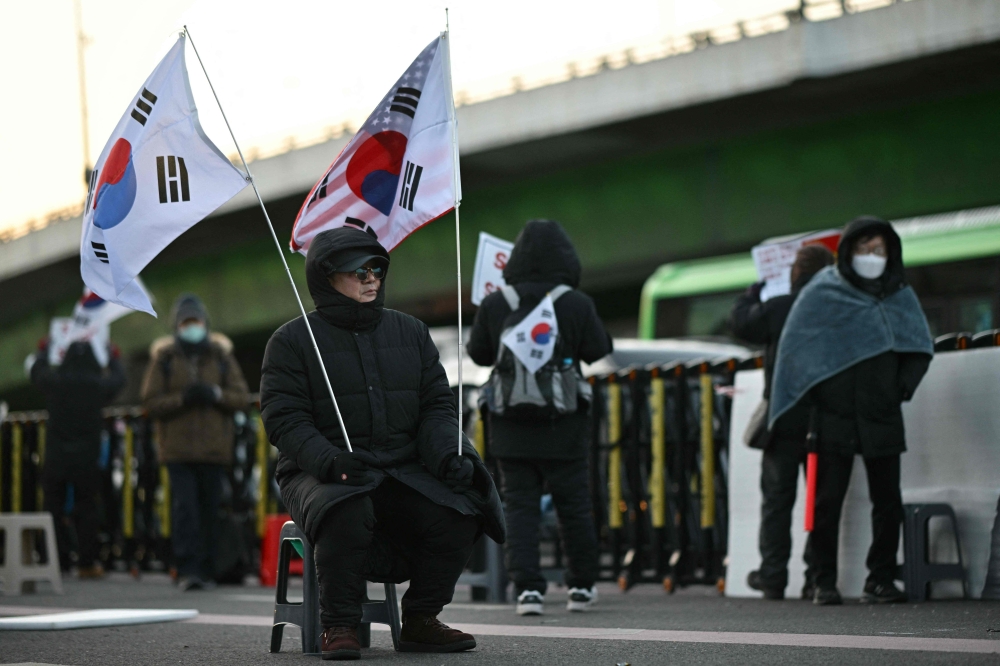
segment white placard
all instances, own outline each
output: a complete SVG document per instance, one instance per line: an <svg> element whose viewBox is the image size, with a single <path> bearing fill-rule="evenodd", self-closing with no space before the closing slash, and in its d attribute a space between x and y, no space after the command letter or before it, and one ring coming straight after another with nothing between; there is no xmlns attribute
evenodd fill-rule
<svg viewBox="0 0 1000 666"><path fill-rule="evenodd" d="M485 297L505 285L502 273L514 244L484 232L480 232L473 282L471 302L475 305L480 305Z"/></svg>
<svg viewBox="0 0 1000 666"><path fill-rule="evenodd" d="M82 325L75 319L71 317L57 317L52 319L50 326L48 348L49 364L53 366L61 364L68 348L73 342L80 341L90 342L95 356L102 367L107 367L109 360L109 352L108 348L110 340L109 326L103 322L99 322Z"/></svg>
<svg viewBox="0 0 1000 666"><path fill-rule="evenodd" d="M752 248L752 255L759 280L765 283L759 297L763 303L773 297L791 293L791 269L798 251L802 246L810 244L821 244L834 251L840 236L840 230L828 230L772 241L768 241Z"/></svg>

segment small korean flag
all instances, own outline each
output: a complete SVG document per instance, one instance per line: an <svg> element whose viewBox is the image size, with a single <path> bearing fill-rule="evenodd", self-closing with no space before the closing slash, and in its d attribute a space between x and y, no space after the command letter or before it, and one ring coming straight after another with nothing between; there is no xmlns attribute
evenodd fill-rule
<svg viewBox="0 0 1000 666"><path fill-rule="evenodd" d="M508 347L521 362L530 373L534 374L552 358L558 333L558 328L553 299L547 294L537 307L532 311L502 339L502 343Z"/></svg>

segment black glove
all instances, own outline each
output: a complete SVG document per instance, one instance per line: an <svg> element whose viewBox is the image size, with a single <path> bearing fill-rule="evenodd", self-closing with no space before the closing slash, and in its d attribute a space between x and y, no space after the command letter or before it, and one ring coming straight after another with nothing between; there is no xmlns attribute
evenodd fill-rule
<svg viewBox="0 0 1000 666"><path fill-rule="evenodd" d="M472 460L467 456L459 456L455 454L443 466L444 469L441 480L455 492L460 493L470 489L472 485L474 473L474 465Z"/></svg>
<svg viewBox="0 0 1000 666"><path fill-rule="evenodd" d="M348 485L363 485L369 482L369 466L357 457L354 452L342 452L335 457L326 481Z"/></svg>
<svg viewBox="0 0 1000 666"><path fill-rule="evenodd" d="M207 382L199 381L188 385L184 390L183 399L184 406L209 406L217 404L221 399L221 388L216 385Z"/></svg>
<svg viewBox="0 0 1000 666"><path fill-rule="evenodd" d="M755 301L760 301L760 294L766 282L761 281L751 285L747 290L747 294L751 296Z"/></svg>

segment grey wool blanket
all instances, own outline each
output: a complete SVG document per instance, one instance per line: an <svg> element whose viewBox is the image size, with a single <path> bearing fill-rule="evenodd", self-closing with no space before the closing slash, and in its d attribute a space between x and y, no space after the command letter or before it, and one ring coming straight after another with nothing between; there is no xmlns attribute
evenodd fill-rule
<svg viewBox="0 0 1000 666"><path fill-rule="evenodd" d="M780 337L769 405L769 427L773 427L776 420L799 401L814 386L860 362L888 351L933 354L933 343L926 319L916 295L909 285L881 300L855 287L842 277L833 265L819 272L802 291L793 306Z"/></svg>

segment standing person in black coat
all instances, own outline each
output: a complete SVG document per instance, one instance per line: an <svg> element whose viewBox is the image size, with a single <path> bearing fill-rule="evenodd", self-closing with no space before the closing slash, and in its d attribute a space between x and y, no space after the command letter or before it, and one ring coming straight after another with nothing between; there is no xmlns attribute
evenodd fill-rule
<svg viewBox="0 0 1000 666"><path fill-rule="evenodd" d="M566 584L569 589L568 610L583 611L595 601L599 553L589 491L587 402L580 400L576 412L542 421L527 421L490 414L490 453L499 460L507 519L510 533L506 551L507 568L518 593L517 610L518 615L541 615L547 583L540 571L539 553L540 501L546 485L553 497L568 560ZM579 285L581 265L569 237L557 222L548 220L530 220L518 237L503 274L505 282L516 291L520 305L513 312L505 294L496 291L484 299L476 315L468 346L469 357L480 366L496 364L504 331L524 319L551 290L562 285L573 288L554 302L560 343L568 361L579 372L579 361L593 362L612 352L612 342L597 314L592 298L574 289Z"/></svg>
<svg viewBox="0 0 1000 666"><path fill-rule="evenodd" d="M348 451L304 321L299 317L278 329L267 344L261 379L261 411L269 439L281 452L275 473L284 503L314 546L319 582L323 656L327 659L358 659L361 651L356 632L367 581L411 583L402 600L401 650L448 653L475 647L475 638L441 624L436 615L451 601L457 581L481 532L502 543L506 539L503 512L491 477L469 441L463 441L463 455L458 456L457 406L427 326L413 317L383 307L389 255L370 234L348 227L318 233L308 251L305 276L317 309L308 315L354 451Z"/></svg>
<svg viewBox="0 0 1000 666"><path fill-rule="evenodd" d="M808 427L808 409L803 405L798 405L778 419L772 431L763 427L752 443L763 449L761 476L762 505L759 544L762 561L760 569L749 573L748 586L763 593L766 599L783 599L788 579L787 565L791 552L791 517L796 497L799 467L806 459L805 443ZM770 388L779 339L790 310L801 289L822 269L834 262L833 254L821 245L807 245L799 250L791 270L792 293L774 297L764 302L759 301L762 282L754 285L738 298L730 317L730 326L735 336L752 343L765 345L764 370L764 401L770 400ZM802 592L803 598L813 598L809 572Z"/></svg>
<svg viewBox="0 0 1000 666"><path fill-rule="evenodd" d="M109 404L125 385L125 373L116 347L112 347L106 372L100 365L89 342L79 341L70 344L60 365L53 367L49 364L47 344L43 343L31 368L31 381L44 393L49 414L45 456L42 477L45 511L51 513L56 528L60 565L65 572L71 567L69 542L64 513L68 485L73 487L74 524L78 543L78 574L80 578L101 578L104 572L98 561L98 511L97 500L101 487L101 472L98 466L104 422L101 411Z"/></svg>
<svg viewBox="0 0 1000 666"><path fill-rule="evenodd" d="M839 243L837 265L820 272L801 293L791 310L780 341L770 401L770 425L800 402L809 407L818 443L818 469L814 527L807 544L815 582L814 603L822 606L843 603L836 586L840 515L856 454L864 457L872 509L872 542L866 562L869 572L861 602L871 603L905 602L907 596L893 585L897 572L896 556L903 514L900 486L900 455L906 448L901 402L911 399L931 361L934 350L929 328L917 297L905 282L900 239L889 223L877 218L861 217L848 224Z"/></svg>

